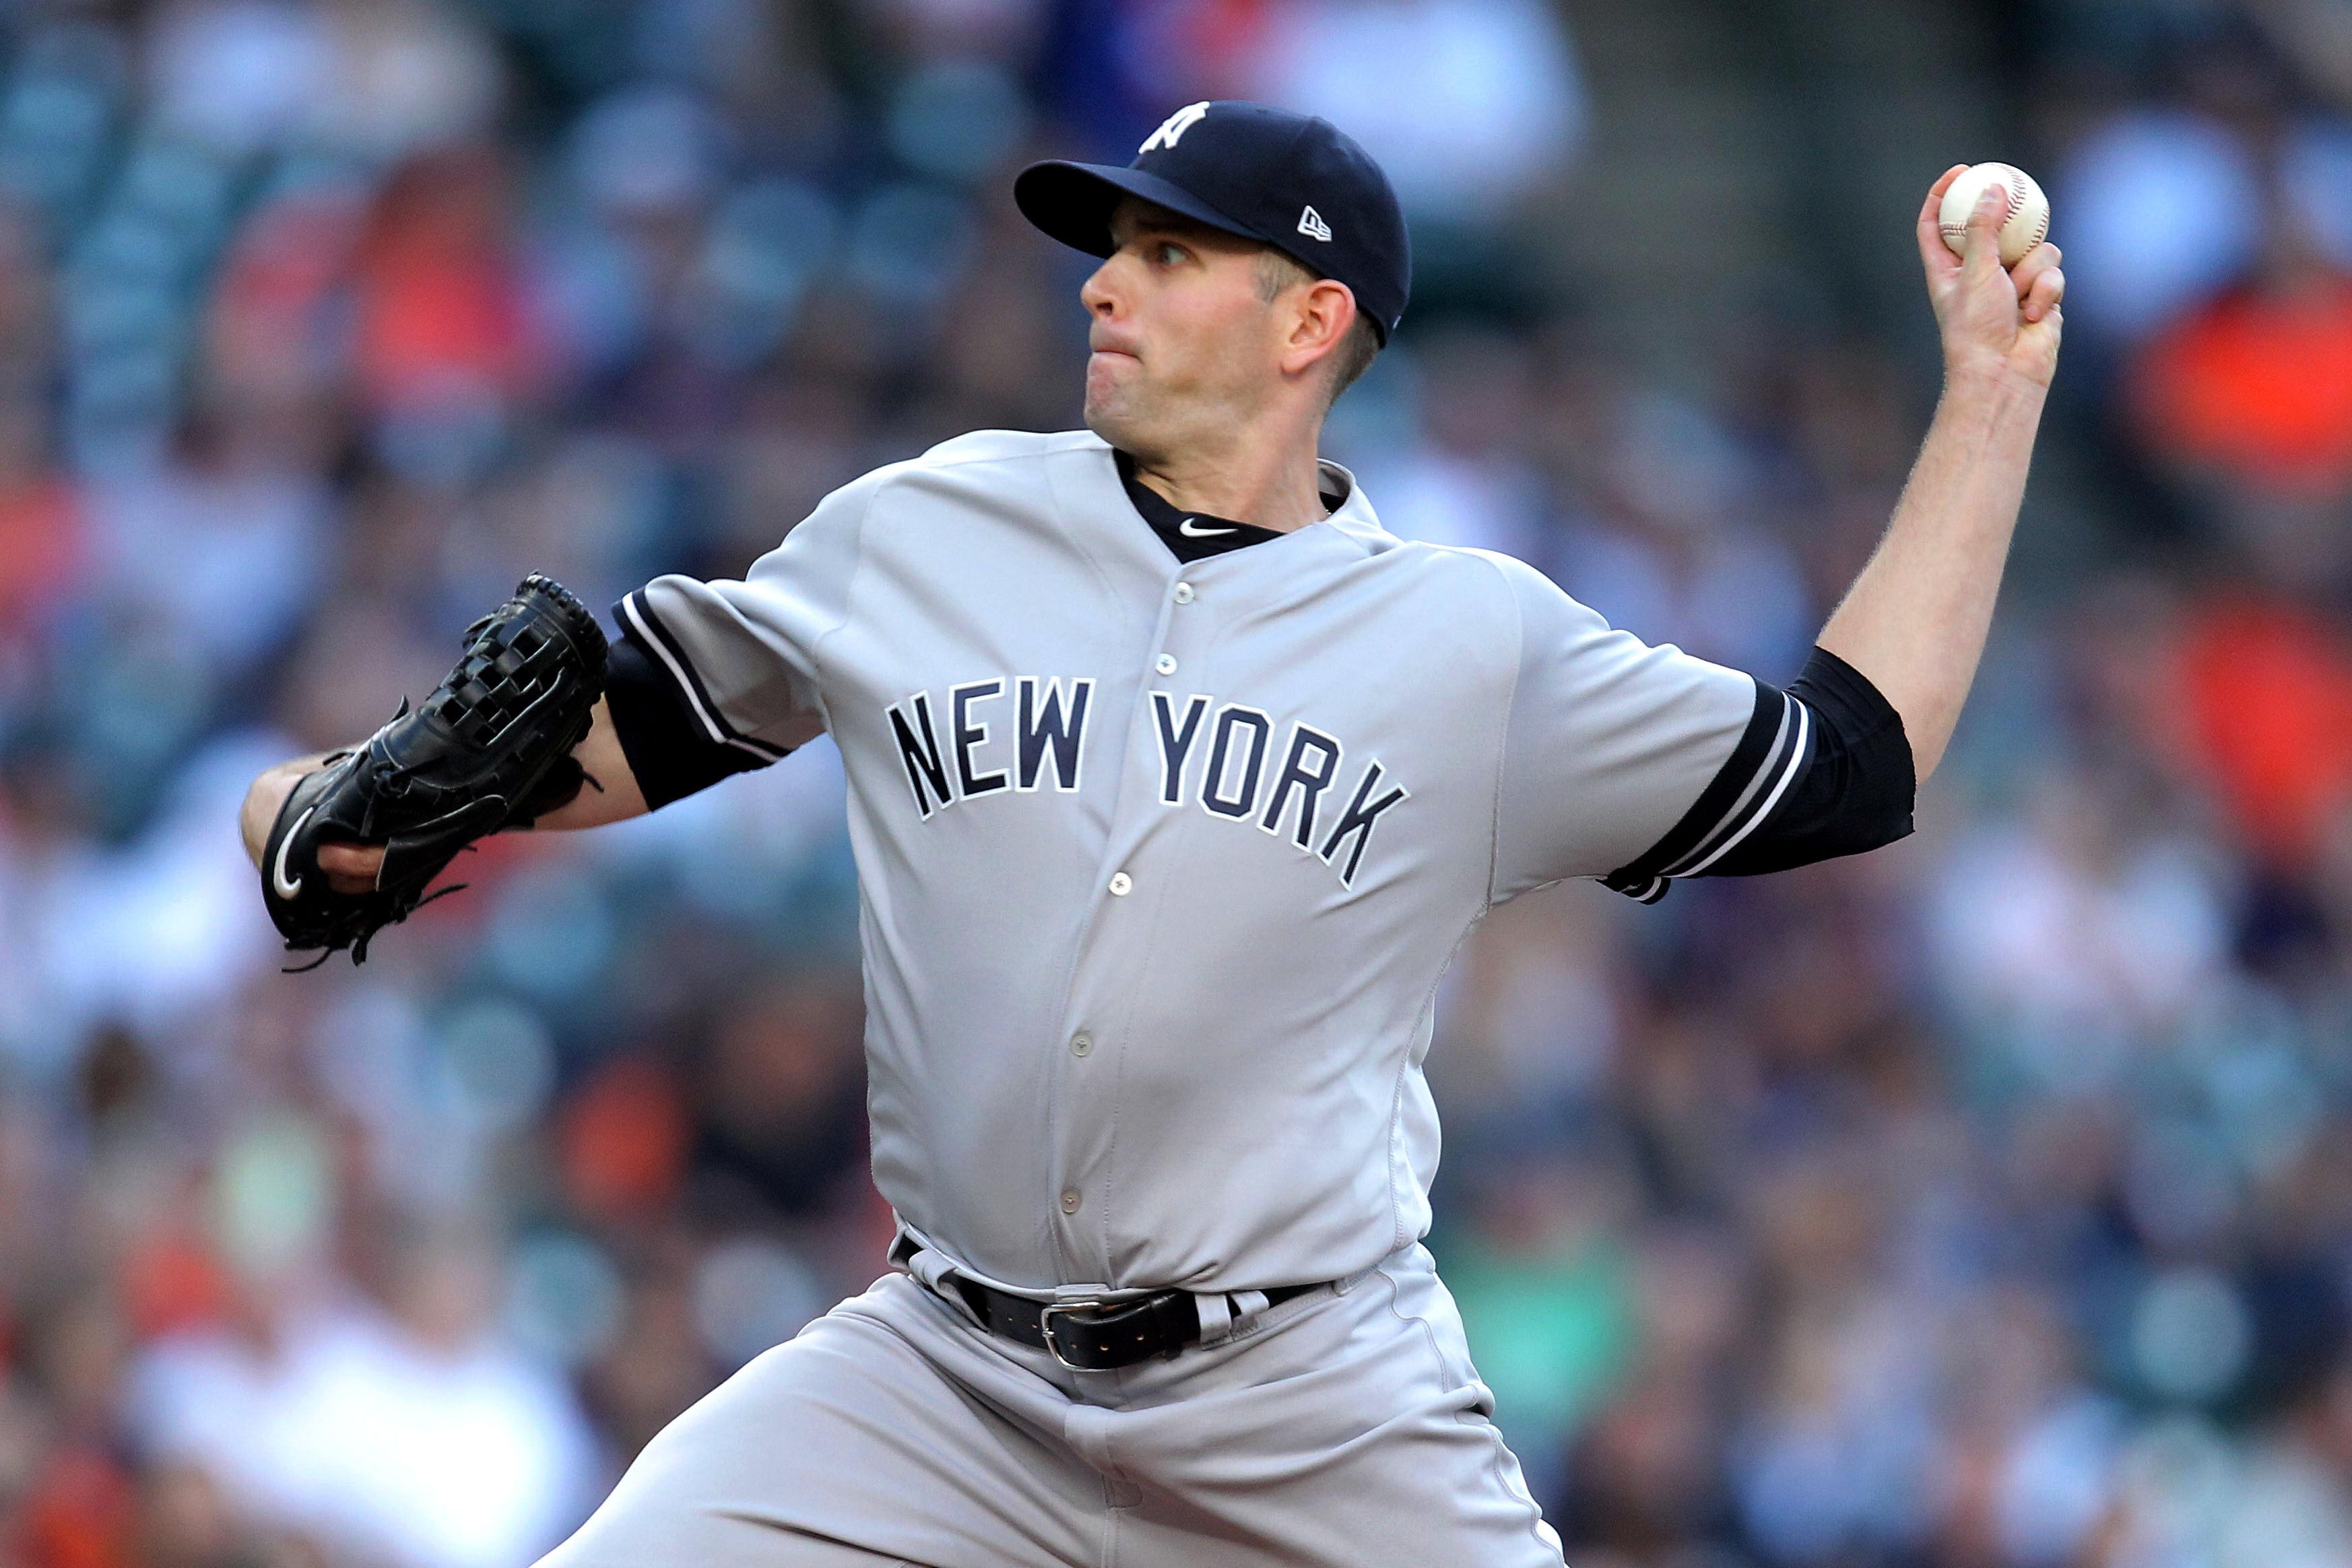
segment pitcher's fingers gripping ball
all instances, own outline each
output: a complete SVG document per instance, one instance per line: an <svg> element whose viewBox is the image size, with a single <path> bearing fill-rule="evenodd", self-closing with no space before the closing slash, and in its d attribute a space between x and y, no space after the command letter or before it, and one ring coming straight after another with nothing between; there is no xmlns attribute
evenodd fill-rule
<svg viewBox="0 0 2352 1568"><path fill-rule="evenodd" d="M2050 205L2031 177L2005 163L1950 167L1930 188L1917 219L1918 242L1932 301L1948 353L1992 350L2028 382L2047 388L2055 372L2066 286L2061 248L2048 240Z"/></svg>
<svg viewBox="0 0 2352 1568"><path fill-rule="evenodd" d="M2005 203L2005 215L1999 231L1999 255L2003 267L2013 268L2048 237L2052 215L2051 205L2039 184L2021 169L2004 163L1990 162L1971 165L1954 179L1943 195L1939 215L1939 229L1944 241L1955 254L1964 254L1969 220L1987 187L1998 186Z"/></svg>
<svg viewBox="0 0 2352 1568"><path fill-rule="evenodd" d="M593 615L562 585L532 573L505 605L467 629L466 652L443 683L414 713L406 704L358 751L331 755L330 765L301 779L288 797L268 834L262 862L265 900L289 952L320 951L320 962L347 947L361 963L373 933L427 901L425 889L467 844L503 827L524 826L571 800L588 779L571 753L587 734L605 679L606 640ZM374 889L363 893L337 893L318 864L318 848L329 840L383 843L386 853Z"/></svg>

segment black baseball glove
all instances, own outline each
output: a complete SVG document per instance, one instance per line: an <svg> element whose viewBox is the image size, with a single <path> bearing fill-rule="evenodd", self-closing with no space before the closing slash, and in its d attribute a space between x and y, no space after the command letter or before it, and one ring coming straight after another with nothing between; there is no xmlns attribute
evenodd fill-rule
<svg viewBox="0 0 2352 1568"><path fill-rule="evenodd" d="M323 950L311 969L345 947L362 963L373 933L428 901L425 889L471 841L507 826L522 826L571 800L589 778L571 753L590 731L592 710L604 688L607 647L594 616L563 586L533 573L505 605L467 628L466 652L441 686L413 713L407 703L358 751L335 753L298 783L282 807L267 839L262 868L266 903L290 952ZM374 889L362 895L335 892L316 862L319 845L331 839L384 845L385 853Z"/></svg>

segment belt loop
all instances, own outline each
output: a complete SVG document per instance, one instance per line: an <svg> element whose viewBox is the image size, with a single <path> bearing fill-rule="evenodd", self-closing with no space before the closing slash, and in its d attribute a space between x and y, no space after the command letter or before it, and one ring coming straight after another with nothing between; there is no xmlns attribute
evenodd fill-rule
<svg viewBox="0 0 2352 1568"><path fill-rule="evenodd" d="M1231 1336L1236 1325L1231 1297L1222 1294L1201 1294L1194 1297L1200 1322L1199 1344L1205 1346L1220 1343Z"/></svg>
<svg viewBox="0 0 2352 1568"><path fill-rule="evenodd" d="M1271 1305L1265 1293L1256 1290L1226 1293L1193 1295L1200 1324L1199 1345L1205 1346L1218 1344L1247 1331Z"/></svg>
<svg viewBox="0 0 2352 1568"><path fill-rule="evenodd" d="M901 1221L898 1223L886 1259L895 1267L904 1268L908 1260L921 1246Z"/></svg>
<svg viewBox="0 0 2352 1568"><path fill-rule="evenodd" d="M988 1326L960 1290L953 1289L949 1280L957 1271L952 1261L943 1254L922 1244L919 1238L902 1226L892 1245L889 1258L926 1288L968 1319L984 1329Z"/></svg>
<svg viewBox="0 0 2352 1568"><path fill-rule="evenodd" d="M927 1248L916 1251L907 1261L908 1271L927 1287L936 1291L945 1291L947 1279L956 1271L951 1261L938 1252Z"/></svg>

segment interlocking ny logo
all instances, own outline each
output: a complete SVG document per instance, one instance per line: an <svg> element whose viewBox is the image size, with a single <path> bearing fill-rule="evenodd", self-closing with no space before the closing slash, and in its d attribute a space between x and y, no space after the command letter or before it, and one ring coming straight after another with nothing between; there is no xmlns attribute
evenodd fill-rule
<svg viewBox="0 0 2352 1568"><path fill-rule="evenodd" d="M1320 242L1330 243L1333 237L1331 228L1311 205L1306 207L1297 226L1299 232Z"/></svg>
<svg viewBox="0 0 2352 1568"><path fill-rule="evenodd" d="M1208 100L1189 105L1170 116L1139 149L1139 156L1160 148L1173 150L1188 130L1206 117L1212 105Z"/></svg>

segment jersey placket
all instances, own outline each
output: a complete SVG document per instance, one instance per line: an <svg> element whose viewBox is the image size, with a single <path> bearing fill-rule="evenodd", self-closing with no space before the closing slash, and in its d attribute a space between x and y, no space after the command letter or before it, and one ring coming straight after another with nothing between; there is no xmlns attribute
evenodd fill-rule
<svg viewBox="0 0 2352 1568"><path fill-rule="evenodd" d="M1150 1112L1124 1102L1120 1090L1123 1059L1130 1049L1168 1049L1174 1042L1135 1040L1129 1025L1151 981L1159 916L1182 863L1176 846L1191 826L1181 809L1161 800L1162 765L1153 693L1185 700L1221 627L1216 607L1191 578L1209 563L1175 563L1161 584L1160 614L1136 683L1136 699L1125 725L1111 826L1096 878L1092 915L1077 940L1065 1015L1064 1043L1052 1081L1059 1133L1053 1214L1058 1251L1066 1265L1099 1283L1115 1285L1109 1237L1118 1227L1118 1138L1122 1117Z"/></svg>

